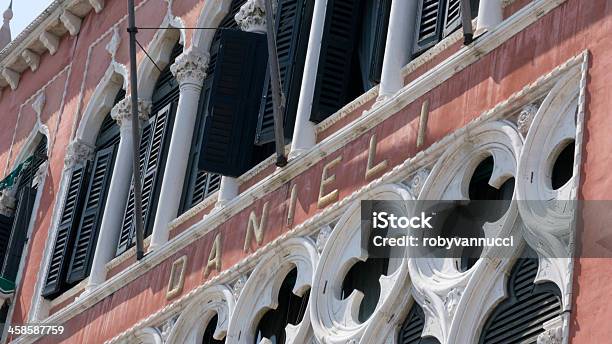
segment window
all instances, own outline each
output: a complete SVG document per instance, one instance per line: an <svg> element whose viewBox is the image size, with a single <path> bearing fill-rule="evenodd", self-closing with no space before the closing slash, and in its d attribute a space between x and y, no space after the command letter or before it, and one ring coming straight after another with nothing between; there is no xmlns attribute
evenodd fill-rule
<svg viewBox="0 0 612 344"><path fill-rule="evenodd" d="M379 280L380 276L387 274L389 260L381 258L369 258L365 261L360 261L353 265L346 275L343 282L342 287L341 299L345 299L349 297L354 290L358 290L364 294L364 296L359 309L358 320L364 322L372 315L378 303L380 296L380 284Z"/></svg>
<svg viewBox="0 0 612 344"><path fill-rule="evenodd" d="M438 42L452 33L456 30L461 27L461 0L419 0L417 8L417 15L415 23L415 36L413 40L412 53L413 57L419 55L433 46ZM471 14L471 18L475 18L478 12L479 0L470 0Z"/></svg>
<svg viewBox="0 0 612 344"><path fill-rule="evenodd" d="M109 187L120 137L118 125L108 112L103 121L96 138L94 155L92 161L85 161L73 167L70 178L51 259L43 292L43 296L53 298L88 277L90 272ZM120 90L113 101L115 105L125 97L125 90Z"/></svg>
<svg viewBox="0 0 612 344"><path fill-rule="evenodd" d="M27 233L32 215L35 199L39 185L33 185L34 179L39 168L47 159L47 141L46 137L42 136L34 151L33 155L23 164L23 168L16 178L14 187L16 187L16 206L15 211L12 217L0 215L0 260L1 274L2 278L15 282L22 254L24 244L27 238Z"/></svg>
<svg viewBox="0 0 612 344"><path fill-rule="evenodd" d="M424 328L425 320L425 316L421 307L415 302L414 302L409 312L401 326L398 335L397 344L439 344L439 341L433 337L421 337Z"/></svg>
<svg viewBox="0 0 612 344"><path fill-rule="evenodd" d="M560 316L562 312L560 292L556 285L550 282L539 284L534 283L538 268L538 260L537 255L532 249L527 248L523 256L516 261L507 283L508 298L497 306L483 327L479 343L484 344L509 343L535 343L538 335L544 331L543 324L548 321Z"/></svg>
<svg viewBox="0 0 612 344"><path fill-rule="evenodd" d="M293 268L286 276L280 288L278 296L278 304L277 308L266 312L261 319L256 329L255 344L259 343L263 338L267 338L274 344L281 344L285 343L286 334L285 333L285 327L289 324L296 325L300 323L305 314L309 297L309 292L302 297L293 294L293 288L296 282L297 276L297 268Z"/></svg>
<svg viewBox="0 0 612 344"><path fill-rule="evenodd" d="M551 181L551 185L553 190L557 190L564 186L572 177L573 173L575 143L573 140L566 143L564 148L560 152L555 160L552 170Z"/></svg>
<svg viewBox="0 0 612 344"><path fill-rule="evenodd" d="M182 45L176 43L171 53L170 60L157 79L152 98L151 116L142 129L139 151L139 161L142 192L142 212L145 237L151 234L158 201L158 196L161 186L172 128L179 97L179 85L170 71L170 67L183 49ZM135 230L133 181L130 189L118 242L116 255L120 255L135 244L136 235Z"/></svg>
<svg viewBox="0 0 612 344"><path fill-rule="evenodd" d="M202 340L202 344L220 344L225 343L225 339L221 340L214 339L214 333L216 329L218 321L218 316L216 313L212 319L210 320L205 330Z"/></svg>

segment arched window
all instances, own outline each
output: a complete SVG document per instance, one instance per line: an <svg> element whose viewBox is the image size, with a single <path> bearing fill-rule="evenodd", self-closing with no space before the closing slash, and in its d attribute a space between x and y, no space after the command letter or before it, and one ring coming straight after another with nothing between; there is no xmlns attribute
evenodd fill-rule
<svg viewBox="0 0 612 344"><path fill-rule="evenodd" d="M72 169L61 217L42 295L48 298L53 298L88 277L90 272L110 183L120 137L118 125L108 112L99 129L92 160L79 163ZM120 90L115 97L114 105L125 98L125 90Z"/></svg>
<svg viewBox="0 0 612 344"><path fill-rule="evenodd" d="M214 339L213 335L217 326L218 320L218 315L216 314L208 323L202 338L202 344L220 344L225 343L225 339L221 340Z"/></svg>
<svg viewBox="0 0 612 344"><path fill-rule="evenodd" d="M263 338L267 338L274 344L284 344L286 339L285 328L288 324L296 325L300 323L305 314L309 296L307 292L302 298L292 293L295 285L297 277L297 268L293 268L287 275L283 281L278 296L278 305L276 309L272 309L267 311L260 320L256 330L254 344L259 343Z"/></svg>
<svg viewBox="0 0 612 344"><path fill-rule="evenodd" d="M400 344L439 344L439 341L433 337L422 337L425 321L425 316L421 307L415 302L414 302L409 312L401 326L398 334L397 343Z"/></svg>
<svg viewBox="0 0 612 344"><path fill-rule="evenodd" d="M21 258L22 252L31 218L37 190L41 186L33 184L35 176L39 168L47 159L47 138L42 136L33 153L21 166L21 171L16 175L12 187L16 187L15 194L16 200L14 213L10 217L9 214L0 214L0 258L1 276L10 281L15 281Z"/></svg>
<svg viewBox="0 0 612 344"><path fill-rule="evenodd" d="M380 288L379 278L388 273L389 260L385 258L369 258L365 261L359 261L350 268L343 280L341 298L344 299L349 297L354 290L358 290L364 294L364 297L359 308L358 321L365 322L371 316L377 306L381 291Z"/></svg>
<svg viewBox="0 0 612 344"><path fill-rule="evenodd" d="M480 337L479 344L514 343L535 343L539 334L544 331L543 324L562 314L560 291L557 286L550 282L539 284L534 283L538 268L538 259L536 253L528 247L523 256L516 261L507 283L508 298L497 306L485 324Z"/></svg>
<svg viewBox="0 0 612 344"><path fill-rule="evenodd" d="M177 42L172 50L170 59L167 65L162 71L156 82L152 96L152 102L151 115L148 121L143 125L139 150L139 160L142 191L142 212L145 237L150 235L153 227L158 200L170 139L179 96L179 85L170 71L170 67L182 52L183 48L181 44ZM136 237L134 215L134 196L132 183L127 201L116 253L118 256L134 245Z"/></svg>

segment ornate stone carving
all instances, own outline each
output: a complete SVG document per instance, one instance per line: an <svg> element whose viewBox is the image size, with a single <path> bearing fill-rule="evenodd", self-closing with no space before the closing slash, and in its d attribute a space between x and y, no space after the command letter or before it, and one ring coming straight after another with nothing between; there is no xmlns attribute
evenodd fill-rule
<svg viewBox="0 0 612 344"><path fill-rule="evenodd" d="M5 189L0 192L0 214L10 217L13 215L16 207L16 191L17 189L15 185L12 186L14 187Z"/></svg>
<svg viewBox="0 0 612 344"><path fill-rule="evenodd" d="M233 285L232 290L232 292L236 300L238 299L247 281L248 277L249 276L243 275L241 275L236 281Z"/></svg>
<svg viewBox="0 0 612 344"><path fill-rule="evenodd" d="M119 126L126 124L131 123L132 113L131 96L127 96L116 105L111 112L111 117L116 120ZM148 119L150 113L151 107L151 102L139 98L138 103L138 110L139 118L143 121Z"/></svg>
<svg viewBox="0 0 612 344"><path fill-rule="evenodd" d="M461 296L462 295L460 290L456 288L452 288L444 299L444 303L447 311L449 315L453 315L455 310L459 303Z"/></svg>
<svg viewBox="0 0 612 344"><path fill-rule="evenodd" d="M92 158L95 147L94 147L79 140L74 140L67 148L66 155L64 161L65 168L70 168L79 163L83 162Z"/></svg>
<svg viewBox="0 0 612 344"><path fill-rule="evenodd" d="M333 230L331 226L327 225L322 228L321 229L318 234L316 240L316 246L319 253L321 253L323 250L328 239L331 234L332 230Z"/></svg>
<svg viewBox="0 0 612 344"><path fill-rule="evenodd" d="M171 331L176 323L178 316L179 315L175 315L165 320L158 328L158 330L164 343L166 342Z"/></svg>
<svg viewBox="0 0 612 344"><path fill-rule="evenodd" d="M196 52L192 50L189 50L178 57L175 62L170 68L172 73L180 84L189 83L201 85L207 74L207 70L209 61L209 55Z"/></svg>
<svg viewBox="0 0 612 344"><path fill-rule="evenodd" d="M551 328L546 330L537 337L537 344L561 344L563 341L562 327L560 326L556 326L558 327Z"/></svg>
<svg viewBox="0 0 612 344"><path fill-rule="evenodd" d="M415 173L410 181L409 186L411 188L412 192L415 197L418 197L427 178L430 172L430 170L425 168L422 168Z"/></svg>
<svg viewBox="0 0 612 344"><path fill-rule="evenodd" d="M107 50L111 56L114 61L115 59L116 53L120 44L121 40L119 29L116 25L114 28L113 26L113 35L110 40L105 47L106 51Z"/></svg>
<svg viewBox="0 0 612 344"><path fill-rule="evenodd" d="M234 18L237 23L242 30L247 32L266 33L266 23L265 4L264 0L248 0L240 9Z"/></svg>
<svg viewBox="0 0 612 344"><path fill-rule="evenodd" d="M539 107L535 104L529 104L524 106L519 115L517 121L517 125L520 133L524 136L526 136L529 129Z"/></svg>

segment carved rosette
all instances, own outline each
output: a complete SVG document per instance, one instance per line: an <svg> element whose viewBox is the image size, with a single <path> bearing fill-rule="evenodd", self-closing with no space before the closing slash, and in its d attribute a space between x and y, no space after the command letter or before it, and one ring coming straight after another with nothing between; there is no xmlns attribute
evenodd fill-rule
<svg viewBox="0 0 612 344"><path fill-rule="evenodd" d="M535 104L527 104L521 111L517 120L517 125L520 133L524 136L526 136L529 129L537 112L538 108Z"/></svg>
<svg viewBox="0 0 612 344"><path fill-rule="evenodd" d="M64 161L65 168L71 168L77 164L83 162L92 158L95 147L79 140L74 140L67 148L66 155Z"/></svg>
<svg viewBox="0 0 612 344"><path fill-rule="evenodd" d="M189 50L178 57L175 62L170 68L172 73L178 81L180 85L187 84L191 84L202 85L203 81L207 74L207 70L209 61L209 55Z"/></svg>
<svg viewBox="0 0 612 344"><path fill-rule="evenodd" d="M111 117L117 122L120 127L126 124L131 124L132 112L131 100L131 96L127 96L116 105L111 112ZM151 102L143 99L138 99L138 111L140 120L144 121L148 119L151 109Z"/></svg>
<svg viewBox="0 0 612 344"><path fill-rule="evenodd" d="M247 32L266 33L266 21L265 4L264 0L248 0L240 9L234 18L237 23L242 30Z"/></svg>

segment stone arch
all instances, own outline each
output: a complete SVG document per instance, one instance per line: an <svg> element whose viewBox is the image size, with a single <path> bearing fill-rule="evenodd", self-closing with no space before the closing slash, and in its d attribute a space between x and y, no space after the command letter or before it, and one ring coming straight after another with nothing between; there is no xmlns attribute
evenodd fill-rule
<svg viewBox="0 0 612 344"><path fill-rule="evenodd" d="M104 75L100 81L84 111L77 130L75 139L92 146L94 145L100 127L107 113L112 109L115 98L118 92L122 89L127 89L128 85L129 75L126 66L116 62L112 62L107 69Z"/></svg>
<svg viewBox="0 0 612 344"><path fill-rule="evenodd" d="M219 285L207 288L190 303L181 313L170 333L166 342L169 344L199 344L210 321L217 314L218 320L214 335L217 338L224 338L227 332L230 317L233 312L235 305L235 297L231 290L225 285Z"/></svg>
<svg viewBox="0 0 612 344"><path fill-rule="evenodd" d="M138 67L138 95L140 99L150 100L154 91L156 82L160 74L158 67L163 70L168 65L173 47L178 42L184 42L184 30L182 22L177 20L170 15L166 16L160 25L160 29L156 33L146 48L151 59L144 55Z"/></svg>
<svg viewBox="0 0 612 344"><path fill-rule="evenodd" d="M232 2L232 0L213 0L205 2L198 18L196 26L209 28L218 26L230 10ZM196 30L194 33L191 44L194 50L201 53L208 53L216 30Z"/></svg>

